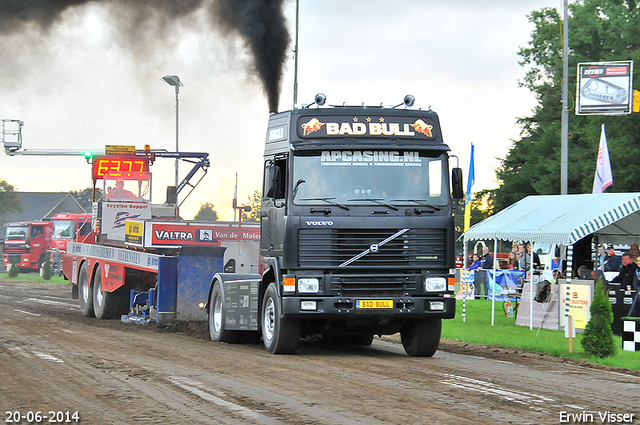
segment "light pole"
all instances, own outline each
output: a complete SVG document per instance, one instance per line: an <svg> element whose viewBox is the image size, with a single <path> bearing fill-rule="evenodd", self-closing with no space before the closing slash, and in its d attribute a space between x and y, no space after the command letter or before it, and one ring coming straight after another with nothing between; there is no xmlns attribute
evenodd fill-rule
<svg viewBox="0 0 640 425"><path fill-rule="evenodd" d="M179 137L178 138L179 110L179 96L178 98L179 91L179 87L183 85L180 80L178 76L174 75L167 75L161 78L170 85L175 87L176 103L176 153L179 152L179 147L178 143ZM176 156L175 163L175 185L177 189L178 183L178 164L179 160Z"/></svg>

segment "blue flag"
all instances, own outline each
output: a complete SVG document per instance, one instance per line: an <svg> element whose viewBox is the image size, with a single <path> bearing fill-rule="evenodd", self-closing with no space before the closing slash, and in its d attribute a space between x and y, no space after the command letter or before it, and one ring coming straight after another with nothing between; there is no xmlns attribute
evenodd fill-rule
<svg viewBox="0 0 640 425"><path fill-rule="evenodd" d="M471 148L471 152L469 169L468 180L466 195L466 204L470 203L471 197L471 189L475 182L474 161L474 146L472 143Z"/></svg>

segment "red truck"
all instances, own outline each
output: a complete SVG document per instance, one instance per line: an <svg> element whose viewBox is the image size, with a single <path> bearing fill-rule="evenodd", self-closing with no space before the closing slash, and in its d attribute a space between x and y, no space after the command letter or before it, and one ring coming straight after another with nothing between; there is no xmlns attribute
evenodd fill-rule
<svg viewBox="0 0 640 425"><path fill-rule="evenodd" d="M49 221L38 221L36 222L23 222L9 223L5 224L4 257L4 264L5 268L9 269L11 265L11 261L15 261L17 265L20 269L26 269L39 270L40 265L44 262L44 258L46 251L50 249L54 228L53 222Z"/></svg>
<svg viewBox="0 0 640 425"><path fill-rule="evenodd" d="M55 248L63 252L67 251L67 242L74 241L85 243L95 243L95 232L92 232L91 220L93 216L89 213L59 213L51 218L54 225L54 230L50 248Z"/></svg>
<svg viewBox="0 0 640 425"><path fill-rule="evenodd" d="M8 270L12 259L16 258L17 266L21 269L38 270L43 262L46 251L53 249L66 252L68 241L76 241L90 243L95 243L95 234L91 228L91 214L87 213L78 214L60 213L52 217L50 221L15 222L6 224L4 247L4 265Z"/></svg>

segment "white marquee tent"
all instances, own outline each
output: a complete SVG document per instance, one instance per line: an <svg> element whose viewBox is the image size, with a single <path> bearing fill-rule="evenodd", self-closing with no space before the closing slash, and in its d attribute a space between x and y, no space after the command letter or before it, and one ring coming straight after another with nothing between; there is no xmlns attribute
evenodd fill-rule
<svg viewBox="0 0 640 425"><path fill-rule="evenodd" d="M593 234L597 235L599 243L618 244L640 243L640 193L603 193L601 194L547 195L529 196L470 228L464 233L465 249L465 258L467 241L478 240L502 240L524 242L553 243L567 245L567 270L572 270L573 244L588 235ZM571 281L571 273L567 274L567 281Z"/></svg>

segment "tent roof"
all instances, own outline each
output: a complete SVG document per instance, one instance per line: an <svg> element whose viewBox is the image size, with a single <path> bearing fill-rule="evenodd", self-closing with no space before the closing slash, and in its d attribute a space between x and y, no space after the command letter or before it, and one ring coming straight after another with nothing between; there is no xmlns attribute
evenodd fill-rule
<svg viewBox="0 0 640 425"><path fill-rule="evenodd" d="M468 229L464 236L466 240L495 239L517 241L527 241L570 245L590 234L596 233L600 242L616 244L625 244L638 243L640 239L640 193L604 193L600 194L554 195L529 196Z"/></svg>

